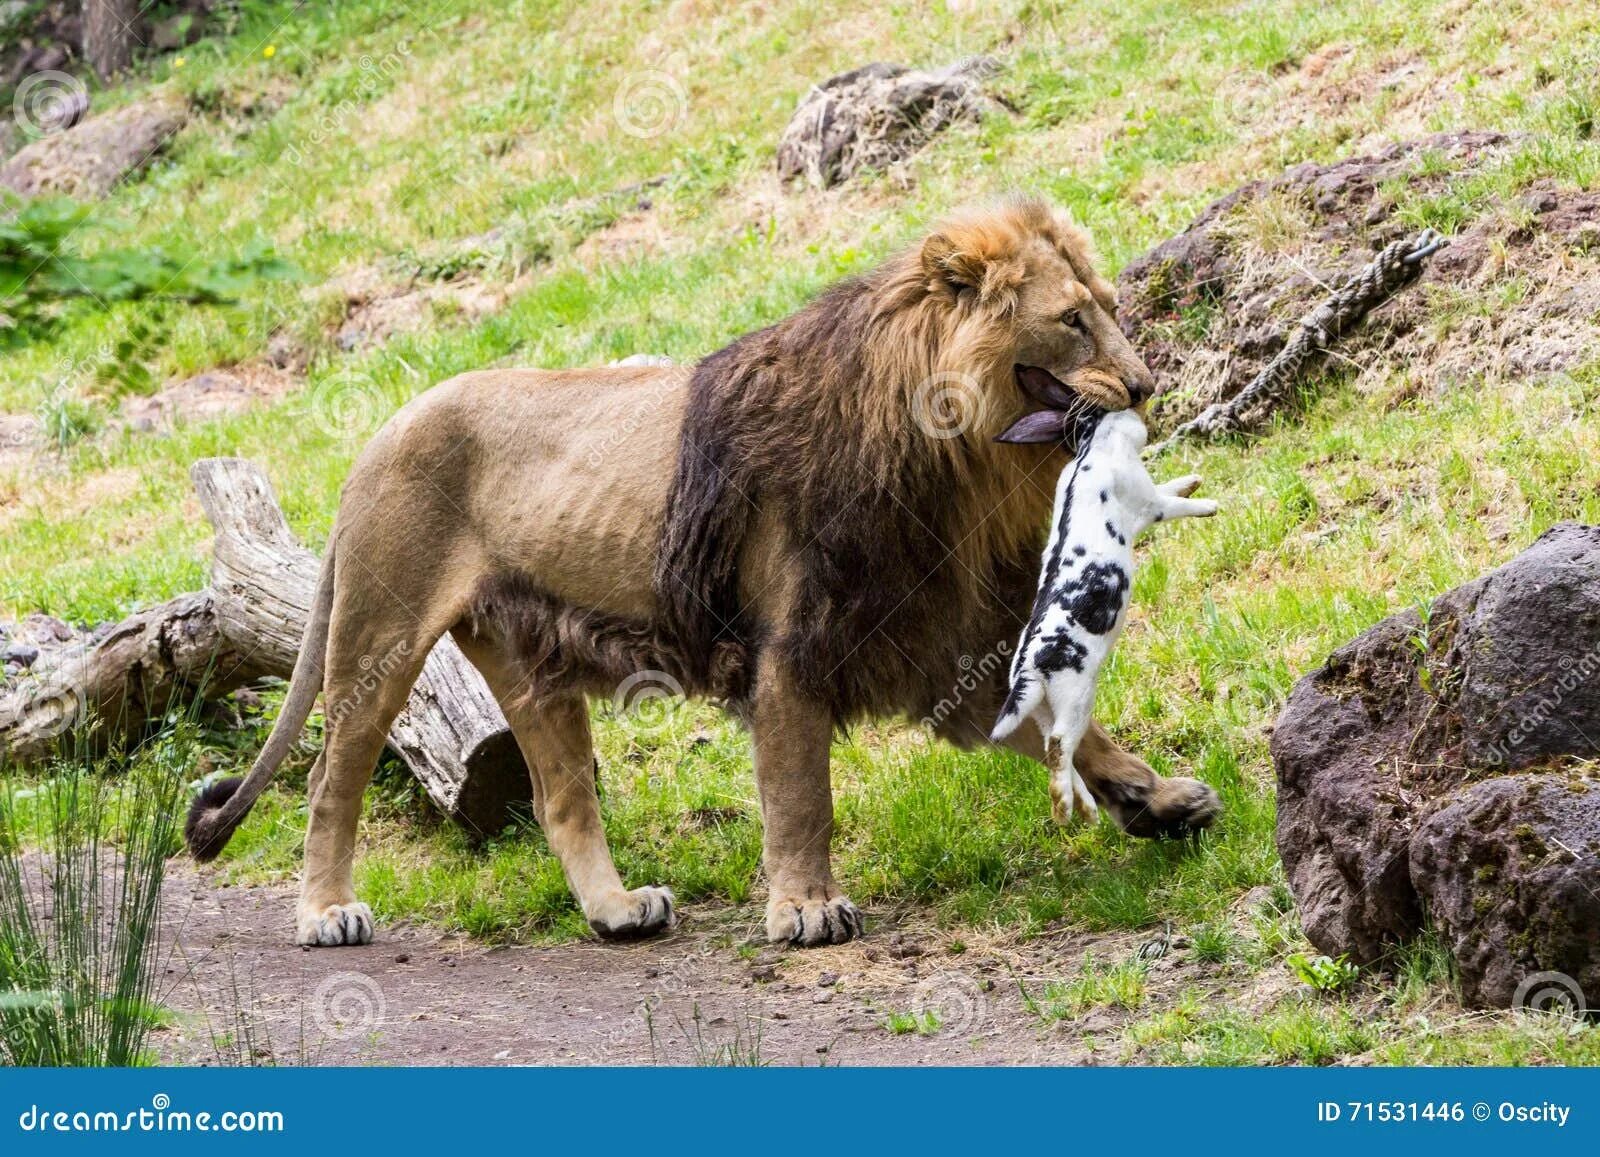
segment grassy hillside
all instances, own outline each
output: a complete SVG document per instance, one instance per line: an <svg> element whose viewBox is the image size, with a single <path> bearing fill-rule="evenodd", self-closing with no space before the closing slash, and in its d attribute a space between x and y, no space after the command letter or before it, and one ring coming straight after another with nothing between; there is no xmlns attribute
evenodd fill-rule
<svg viewBox="0 0 1600 1157"><path fill-rule="evenodd" d="M292 346L307 360L274 402L163 433L97 434L0 477L0 613L103 620L203 583L209 540L185 474L195 457L236 453L264 464L298 533L320 544L350 460L397 405L451 373L497 363L578 367L644 351L690 360L787 312L839 276L871 266L952 207L1019 188L1052 197L1090 228L1113 272L1237 184L1301 160L1329 160L1423 131L1482 126L1532 134L1491 186L1451 191L1476 209L1543 177L1591 188L1600 174L1600 11L1584 2L1191 4L1153 0L862 5L838 2L373 3L244 5L238 29L164 58L97 108L172 91L195 110L163 161L104 202L78 236L83 248L154 244L221 258L267 243L302 272L301 282L254 285L235 306L128 305L76 312L54 337L12 350L0 364L0 413L115 413L125 396ZM1163 469L1200 472L1224 509L1214 521L1163 528L1145 546L1133 622L1102 686L1099 716L1161 771L1201 775L1224 795L1226 820L1195 849L1129 841L1107 828L1064 834L1050 825L1042 772L1004 754L956 755L895 724L862 728L835 751L840 879L868 910L912 906L953 927L1022 937L1054 924L1117 930L1171 922L1215 954L1222 990L1249 986L1306 947L1282 898L1265 733L1293 680L1366 625L1498 564L1556 520L1600 521L1599 364L1551 381L1471 381L1419 392L1401 375L1373 390L1333 379L1301 423L1254 442L1173 454ZM1403 960L1398 980L1310 1006L1287 1000L1244 1018L1219 994L1192 993L1128 1030L1128 1048L1161 1060L1600 1059L1597 1040L1458 1012L1445 959L1426 945ZM686 706L649 732L597 707L608 827L626 879L671 884L689 905L748 900L760 858L757 811L743 736L712 711ZM771 174L775 140L808 84L873 59L937 66L978 51L1005 61L998 87L1012 110L949 132L899 170L829 192L783 190ZM575 935L582 925L537 831L514 832L480 852L431 822L405 781L379 777L357 882L383 919L418 915L492 940ZM367 346L339 340L343 300L328 282L355 277L394 285L468 281L498 309L436 299L413 330ZM301 787L291 775L247 823L223 863L239 875L294 872L304 823ZM249 746L216 739L206 759L223 766L246 760ZM106 368L130 356L150 370L141 386ZM1278 894L1244 913L1240 899L1258 887Z"/></svg>

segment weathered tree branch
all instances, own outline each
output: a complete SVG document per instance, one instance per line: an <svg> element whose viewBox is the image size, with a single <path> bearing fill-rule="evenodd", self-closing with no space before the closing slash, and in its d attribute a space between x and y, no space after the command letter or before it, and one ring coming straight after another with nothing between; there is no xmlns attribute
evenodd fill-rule
<svg viewBox="0 0 1600 1157"><path fill-rule="evenodd" d="M290 676L317 584L318 559L295 540L262 470L241 459L205 459L190 470L202 506L215 531L212 586L131 616L99 643L49 657L0 704L0 745L13 760L28 761L45 756L73 724L92 716L111 731L141 725L187 694L223 695L264 676ZM530 801L531 787L526 765L500 710L480 676L447 635L433 650L389 736L389 749L413 772L442 812L475 833L493 834Z"/></svg>
<svg viewBox="0 0 1600 1157"><path fill-rule="evenodd" d="M0 747L10 759L28 763L48 756L71 728L92 718L109 731L139 727L197 690L211 696L224 695L253 680L275 672L265 667L249 649L231 646L220 630L210 591L183 595L129 617L96 644L78 644L48 655L0 701Z"/></svg>

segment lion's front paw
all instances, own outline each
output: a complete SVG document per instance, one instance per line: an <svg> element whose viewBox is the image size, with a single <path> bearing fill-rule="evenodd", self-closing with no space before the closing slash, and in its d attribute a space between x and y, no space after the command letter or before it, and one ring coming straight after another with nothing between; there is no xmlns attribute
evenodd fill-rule
<svg viewBox="0 0 1600 1157"><path fill-rule="evenodd" d="M352 902L347 904L308 907L303 905L297 917L296 943L303 946L322 946L366 945L373 939L374 923L370 908L364 903Z"/></svg>
<svg viewBox="0 0 1600 1157"><path fill-rule="evenodd" d="M647 886L629 891L620 891L597 904L587 914L588 924L602 939L625 940L647 937L672 926L676 921L673 895L669 887Z"/></svg>
<svg viewBox="0 0 1600 1157"><path fill-rule="evenodd" d="M1148 838L1174 838L1187 836L1209 827L1222 812L1221 799L1213 788L1199 780L1181 777L1157 780L1147 799L1132 805L1125 804L1117 810L1117 818L1120 825L1128 834Z"/></svg>
<svg viewBox="0 0 1600 1157"><path fill-rule="evenodd" d="M807 946L842 943L861 935L863 930L862 916L850 900L842 895L827 899L809 899L772 896L767 905L767 933L769 941Z"/></svg>

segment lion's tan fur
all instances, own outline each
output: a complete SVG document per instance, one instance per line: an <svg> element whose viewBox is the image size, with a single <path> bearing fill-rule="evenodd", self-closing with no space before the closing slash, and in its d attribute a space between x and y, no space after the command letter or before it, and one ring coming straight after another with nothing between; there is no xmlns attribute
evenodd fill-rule
<svg viewBox="0 0 1600 1157"><path fill-rule="evenodd" d="M345 943L371 934L350 882L356 818L373 763L424 654L450 630L499 698L533 774L538 816L592 925L606 935L646 934L671 920L670 896L659 889L626 889L612 864L599 818L583 695L609 692L626 666L651 662L695 692L728 695L750 722L766 831L769 935L808 944L849 937L861 925L830 874L829 733L859 711L923 711L948 690L963 648L991 647L1025 619L1059 454L1050 448L998 445L992 438L1031 406L1015 381L1015 365L1040 366L1098 406L1120 409L1150 390L1150 376L1115 326L1115 301L1082 233L1040 202L1023 201L958 217L871 275L832 290L802 312L707 359L694 370L652 367L574 371L496 370L460 375L409 403L368 446L352 471L338 514L323 677L330 731L313 777L298 933L301 943ZM1162 781L1094 728L1083 744L1084 779L1123 824L1152 831L1209 822L1208 790L1189 781ZM958 437L930 437L911 418L919 391L941 374L967 384L976 408ZM987 733L1002 687L976 692L940 733L969 744ZM413 658L352 705L359 678L397 648ZM696 465L708 450L728 467L719 476ZM847 500L858 476L863 482L856 510L831 509ZM863 573L839 576L840 558ZM947 638L952 623L971 637Z"/></svg>

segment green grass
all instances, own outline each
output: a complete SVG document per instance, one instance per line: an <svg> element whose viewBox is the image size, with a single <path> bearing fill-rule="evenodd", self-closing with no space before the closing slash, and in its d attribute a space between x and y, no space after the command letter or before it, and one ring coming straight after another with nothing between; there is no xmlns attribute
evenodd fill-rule
<svg viewBox="0 0 1600 1157"><path fill-rule="evenodd" d="M57 762L49 779L34 787L18 787L10 776L0 793L0 1062L21 1066L125 1066L151 1063L144 1046L148 1032L163 1019L159 1003L158 923L166 859L177 851L183 785L181 758L189 753L189 745L162 739L137 753L117 783L82 755Z"/></svg>
<svg viewBox="0 0 1600 1157"><path fill-rule="evenodd" d="M78 239L83 252L157 244L222 261L267 244L307 279L248 285L236 306L77 305L51 335L0 360L0 412L40 415L59 451L40 480L0 475L0 608L98 622L204 584L210 540L186 478L196 457L242 454L268 469L296 534L320 547L353 455L395 407L447 375L490 364L589 365L640 351L691 359L792 310L834 279L870 266L954 206L1021 188L1052 196L1090 228L1112 270L1179 229L1210 199L1288 163L1332 159L1395 134L1482 126L1529 134L1501 166L1457 181L1441 166L1425 191L1391 190L1403 221L1453 230L1486 211L1518 213L1518 192L1537 179L1593 187L1600 175L1594 120L1600 17L1592 8L1499 1L1458 10L1418 0L1255 5L1156 1L863 7L840 0L682 11L643 1L298 6L253 0L231 36L209 38L96 101L103 108L159 87L183 93L197 112L162 163L97 207ZM1172 922L1201 962L1238 981L1286 973L1290 954L1310 951L1282 894L1266 733L1294 680L1363 628L1495 566L1557 520L1600 521L1593 465L1600 453L1600 365L1549 380L1481 381L1414 397L1405 375L1370 393L1335 368L1300 413L1251 442L1179 450L1162 470L1203 473L1218 517L1159 529L1143 547L1133 623L1104 675L1098 715L1163 773L1199 775L1218 789L1228 809L1215 831L1191 845L1133 842L1107 827L1063 832L1050 824L1043 771L1005 753L956 754L894 723L863 727L834 747L838 877L869 913L907 905L950 928L1027 937L1051 927L1112 931ZM1063 1020L1107 1002L1139 1014L1123 1043L1155 1059L1321 1063L1339 1057L1530 1061L1594 1056L1592 1039L1510 1020L1412 1023L1453 991L1448 971L1414 962L1390 981L1398 1011L1368 1018L1369 990L1246 1014L1202 993L1159 1007L1139 1003L1133 966L1095 964L1042 1001ZM646 743L603 708L596 711L607 831L627 881L669 883L685 905L749 905L757 881L761 831L744 736L710 708L687 706ZM477 848L434 817L392 768L368 797L357 885L383 921L416 917L490 941L565 940L585 931L538 829L516 828ZM776 136L809 83L872 58L938 65L969 52L998 52L1008 66L998 85L1016 111L950 131L906 166L905 181L879 176L831 193L777 191L770 174ZM273 404L157 436L104 433L120 395L261 355L275 331L297 335L311 355L304 387ZM517 287L505 308L474 323L444 314L367 352L338 349L324 279L367 264L423 279L468 276ZM297 870L305 820L301 755L227 849L221 869L239 879L285 878ZM667 76L668 131L640 138L623 131L616 110L630 83ZM1442 295L1428 304L1434 327L1456 325L1524 290L1511 281L1491 294ZM612 252L583 243L642 210L667 245ZM1292 242L1297 207L1276 204L1243 224L1257 241ZM1335 43L1348 47L1327 73L1343 100L1318 103L1302 62ZM256 735L243 734L204 753L222 771L247 763ZM1437 92L1372 82L1412 61ZM1281 894L1237 924L1238 898L1264 884ZM137 350L137 368L109 373L117 349ZM1178 323L1199 334L1214 320L1199 308Z"/></svg>
<svg viewBox="0 0 1600 1157"><path fill-rule="evenodd" d="M1047 984L1036 998L1030 997L1031 1005L1046 1024L1074 1018L1093 1008L1137 1010L1144 1001L1148 967L1146 962L1135 958L1112 965L1101 964L1091 953L1085 955L1076 977L1068 981Z"/></svg>

